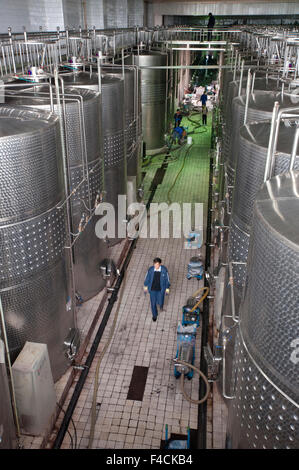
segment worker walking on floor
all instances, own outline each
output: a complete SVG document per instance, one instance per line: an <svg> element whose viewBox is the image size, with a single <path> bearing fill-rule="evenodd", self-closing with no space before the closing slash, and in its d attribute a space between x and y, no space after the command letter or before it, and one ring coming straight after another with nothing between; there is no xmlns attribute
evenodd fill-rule
<svg viewBox="0 0 299 470"><path fill-rule="evenodd" d="M202 124L205 125L207 124L207 107L208 106L204 105L202 107Z"/></svg>
<svg viewBox="0 0 299 470"><path fill-rule="evenodd" d="M204 90L203 94L201 96L200 100L202 104L202 106L205 106L207 102L208 98L207 93L206 95L206 90Z"/></svg>
<svg viewBox="0 0 299 470"><path fill-rule="evenodd" d="M182 116L183 117L179 108L178 108L174 116L175 126L175 127L180 126L182 120Z"/></svg>
<svg viewBox="0 0 299 470"><path fill-rule="evenodd" d="M159 305L162 312L163 309L165 294L169 294L169 290L170 284L169 276L167 268L163 265L160 258L155 258L153 261L153 266L148 269L145 279L144 284L144 290L145 294L149 291L151 305L152 315L153 321L156 321L158 314L157 305Z"/></svg>

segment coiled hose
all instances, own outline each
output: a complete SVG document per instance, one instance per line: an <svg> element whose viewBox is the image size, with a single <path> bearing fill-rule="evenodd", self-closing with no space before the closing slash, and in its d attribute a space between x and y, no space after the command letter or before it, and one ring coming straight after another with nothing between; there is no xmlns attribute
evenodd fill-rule
<svg viewBox="0 0 299 470"><path fill-rule="evenodd" d="M199 400L195 400L188 396L184 388L184 373L181 374L180 383L182 393L185 399L190 402L194 404L201 404L207 400L210 390L210 386L208 380L204 374L196 367L195 366L184 361L179 359L175 359L175 362L182 365L192 368L195 371L199 373L200 377L204 380L206 387L206 392L203 398Z"/></svg>
<svg viewBox="0 0 299 470"><path fill-rule="evenodd" d="M193 294L192 295L193 298L196 298L199 293L203 291L205 291L205 293L195 305L191 310L190 313L192 313L203 301L207 296L209 292L209 287L205 286L206 287L202 287L199 289Z"/></svg>

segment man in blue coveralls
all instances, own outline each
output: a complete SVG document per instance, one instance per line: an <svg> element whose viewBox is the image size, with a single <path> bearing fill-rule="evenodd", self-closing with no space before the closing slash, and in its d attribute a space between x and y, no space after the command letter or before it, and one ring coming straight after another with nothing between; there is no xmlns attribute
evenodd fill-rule
<svg viewBox="0 0 299 470"><path fill-rule="evenodd" d="M173 135L173 139L175 143L178 139L178 142L181 144L186 136L187 135L186 131L183 127L179 126L178 126L174 128Z"/></svg>
<svg viewBox="0 0 299 470"><path fill-rule="evenodd" d="M160 258L155 258L153 261L153 266L149 268L145 278L144 285L144 289L145 295L148 291L150 295L152 314L153 321L156 321L158 314L157 305L159 305L161 310L163 310L165 292L168 296L169 292L170 282L167 268L161 264L162 262Z"/></svg>
<svg viewBox="0 0 299 470"><path fill-rule="evenodd" d="M180 126L181 122L183 117L179 108L178 107L177 111L174 116L175 126L176 128L176 126Z"/></svg>
<svg viewBox="0 0 299 470"><path fill-rule="evenodd" d="M206 89L201 96L200 100L202 104L202 106L206 106L206 105L208 98L207 94L206 93Z"/></svg>

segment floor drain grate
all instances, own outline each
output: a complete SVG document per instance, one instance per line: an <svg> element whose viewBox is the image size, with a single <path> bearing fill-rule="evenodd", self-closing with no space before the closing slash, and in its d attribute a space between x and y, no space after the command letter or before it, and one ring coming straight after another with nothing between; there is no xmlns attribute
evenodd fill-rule
<svg viewBox="0 0 299 470"><path fill-rule="evenodd" d="M142 401L143 399L144 392L148 373L148 367L139 366L135 366L133 372L128 392L127 399L129 400L133 400Z"/></svg>

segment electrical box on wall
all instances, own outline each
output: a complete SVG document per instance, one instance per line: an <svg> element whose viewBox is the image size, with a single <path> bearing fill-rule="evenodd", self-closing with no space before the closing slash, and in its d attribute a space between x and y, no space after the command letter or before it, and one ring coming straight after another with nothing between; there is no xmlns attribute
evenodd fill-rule
<svg viewBox="0 0 299 470"><path fill-rule="evenodd" d="M12 366L15 388L17 406L21 428L24 433L37 436L44 435L49 426L56 407L56 397L53 378L46 344L26 342L23 349Z"/></svg>

